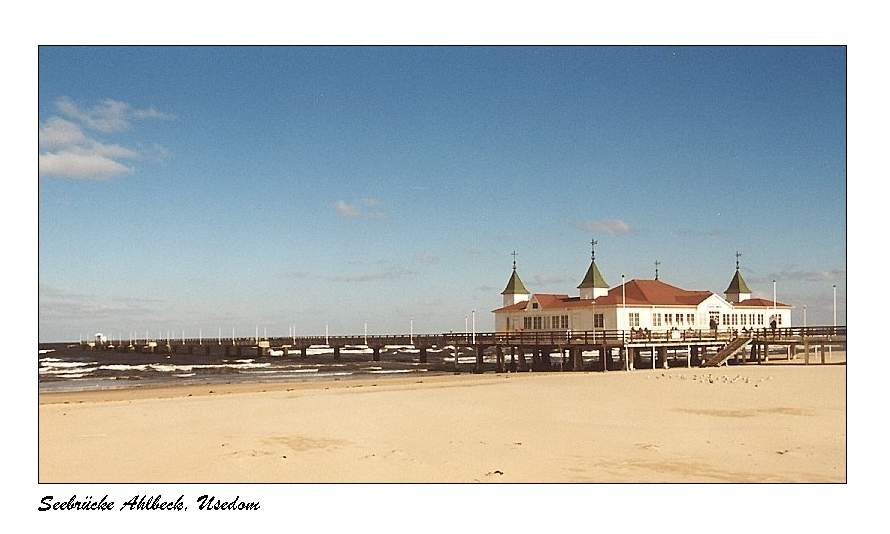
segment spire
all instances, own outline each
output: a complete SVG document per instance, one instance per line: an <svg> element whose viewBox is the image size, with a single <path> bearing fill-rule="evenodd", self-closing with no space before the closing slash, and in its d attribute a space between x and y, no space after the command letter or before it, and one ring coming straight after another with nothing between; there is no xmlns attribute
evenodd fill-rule
<svg viewBox="0 0 890 534"><path fill-rule="evenodd" d="M599 242L593 238L590 242L591 246L591 261L588 269L582 281L577 287L580 291L580 299L592 299L606 294L608 290L608 284L604 279L595 262L595 247Z"/></svg>
<svg viewBox="0 0 890 534"><path fill-rule="evenodd" d="M512 273L504 290L501 294L504 295L510 295L521 294L525 295L530 294L517 274L516 258L517 254L515 250L511 254L513 257L513 262Z"/></svg>
<svg viewBox="0 0 890 534"><path fill-rule="evenodd" d="M740 273L740 264L739 260L742 255L737 250L736 255L736 270L729 286L724 293L728 295L733 294L737 295L742 294L750 294L751 292Z"/></svg>

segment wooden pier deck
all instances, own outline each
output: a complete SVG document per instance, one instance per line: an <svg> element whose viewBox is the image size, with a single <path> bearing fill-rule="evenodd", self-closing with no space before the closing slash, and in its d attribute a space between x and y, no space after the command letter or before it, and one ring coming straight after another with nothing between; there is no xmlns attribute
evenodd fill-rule
<svg viewBox="0 0 890 534"><path fill-rule="evenodd" d="M272 351L282 351L285 358L290 351L299 351L298 358L306 358L309 347L320 346L332 348L333 360L340 360L340 351L346 347L369 347L372 361L380 361L382 348L395 346L410 346L416 349L419 363L427 363L427 350L472 351L475 355L474 372L486 371L485 355L495 353L495 372L537 370L591 370L590 363L585 363L584 353L596 355L595 370L629 370L646 367L667 368L672 354L675 365L694 366L769 362L771 348L784 347L787 359L798 357L801 348L805 365L818 356L820 363L826 363L826 348L846 346L846 326L814 326L769 329L731 330L675 330L664 332L641 330L545 331L373 335L217 338L144 339L111 341L103 345L92 342L81 343L82 350L113 350L121 352L158 352L172 354L201 354L227 357L266 356ZM720 358L720 351L734 343L745 349L735 349L728 358ZM556 366L552 359L553 352L562 358ZM461 370L459 358L454 357L455 370Z"/></svg>

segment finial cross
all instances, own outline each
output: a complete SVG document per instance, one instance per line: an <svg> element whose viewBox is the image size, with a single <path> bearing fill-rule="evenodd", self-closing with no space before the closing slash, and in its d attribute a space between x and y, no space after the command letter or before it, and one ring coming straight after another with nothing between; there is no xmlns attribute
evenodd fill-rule
<svg viewBox="0 0 890 534"><path fill-rule="evenodd" d="M655 263L655 279L658 280L659 278L659 267L661 263L659 260L655 260L654 265Z"/></svg>
<svg viewBox="0 0 890 534"><path fill-rule="evenodd" d="M735 254L736 258L736 269L738 270L740 265L739 260L742 255L741 253L737 251Z"/></svg>
<svg viewBox="0 0 890 534"><path fill-rule="evenodd" d="M595 247L598 243L598 241L594 239L592 239L590 243L591 243L591 257L592 261L595 260Z"/></svg>
<svg viewBox="0 0 890 534"><path fill-rule="evenodd" d="M516 258L517 254L515 250L510 254L513 256L513 270L516 270Z"/></svg>

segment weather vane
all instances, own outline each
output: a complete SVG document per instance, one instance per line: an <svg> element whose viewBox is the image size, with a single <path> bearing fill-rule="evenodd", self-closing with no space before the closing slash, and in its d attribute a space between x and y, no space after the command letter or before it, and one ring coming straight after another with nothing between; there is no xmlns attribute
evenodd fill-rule
<svg viewBox="0 0 890 534"><path fill-rule="evenodd" d="M513 269L515 272L516 268L516 258L517 254L515 250L514 250L511 255L513 256Z"/></svg>
<svg viewBox="0 0 890 534"><path fill-rule="evenodd" d="M739 259L742 255L741 253L737 251L735 254L736 258L736 269L739 270L740 262L739 264Z"/></svg>
<svg viewBox="0 0 890 534"><path fill-rule="evenodd" d="M595 260L595 247L598 243L598 241L594 239L592 239L590 243L591 243L591 257L592 261Z"/></svg>
<svg viewBox="0 0 890 534"><path fill-rule="evenodd" d="M659 266L661 263L659 260L655 260L655 279L658 280L659 278Z"/></svg>

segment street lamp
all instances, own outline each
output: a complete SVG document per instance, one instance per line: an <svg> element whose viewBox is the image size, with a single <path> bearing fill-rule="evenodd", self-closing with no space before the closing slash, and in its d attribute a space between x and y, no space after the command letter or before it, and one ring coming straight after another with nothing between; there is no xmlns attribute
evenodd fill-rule
<svg viewBox="0 0 890 534"><path fill-rule="evenodd" d="M472 313L472 342L475 346L476 340L476 333L475 318L475 314L476 312L474 308L471 313Z"/></svg>
<svg viewBox="0 0 890 534"><path fill-rule="evenodd" d="M833 325L836 329L837 325L837 289L836 284L833 284Z"/></svg>

